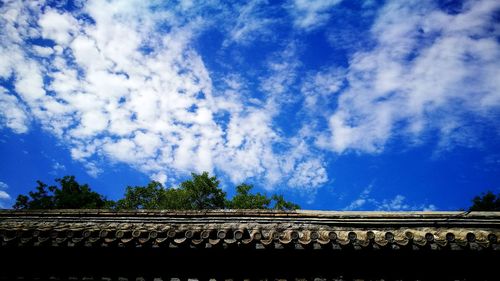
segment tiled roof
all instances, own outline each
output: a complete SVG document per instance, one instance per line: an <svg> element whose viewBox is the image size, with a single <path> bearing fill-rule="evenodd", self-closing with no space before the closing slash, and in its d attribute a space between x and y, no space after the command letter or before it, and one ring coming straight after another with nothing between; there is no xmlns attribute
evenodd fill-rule
<svg viewBox="0 0 500 281"><path fill-rule="evenodd" d="M487 212L374 212L278 211L263 210L165 211L123 211L81 210L17 211L2 210L0 214L0 247L113 247L220 248L291 249L309 249L339 251L344 250L375 250L380 249L403 250L472 250L477 251L487 249L500 251L500 213Z"/></svg>

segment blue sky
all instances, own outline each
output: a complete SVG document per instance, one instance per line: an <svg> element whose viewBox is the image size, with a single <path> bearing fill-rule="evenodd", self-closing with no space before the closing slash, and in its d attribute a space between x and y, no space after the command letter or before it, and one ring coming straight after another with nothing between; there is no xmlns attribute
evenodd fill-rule
<svg viewBox="0 0 500 281"><path fill-rule="evenodd" d="M52 183L54 178L70 174L111 199L120 199L127 185L143 185L153 178L171 187L188 178L191 172L207 171L218 176L229 195L234 194L234 185L243 182L254 184L256 191L283 194L306 209L361 210L466 210L472 197L487 190L500 191L500 2L492 0L466 1L259 1L211 1L2 1L0 5L0 207L10 207L17 196L34 189L36 180Z"/></svg>

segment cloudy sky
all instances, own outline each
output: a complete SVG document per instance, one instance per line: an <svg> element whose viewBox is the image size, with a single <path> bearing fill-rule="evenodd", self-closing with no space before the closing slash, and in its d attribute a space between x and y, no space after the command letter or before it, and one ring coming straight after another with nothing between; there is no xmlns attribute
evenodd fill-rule
<svg viewBox="0 0 500 281"><path fill-rule="evenodd" d="M493 0L463 1L343 1L339 0L251 1L25 1L0 1L0 207L10 207L17 196L33 189L37 178L51 184L55 178L70 174L111 199L119 199L127 185L145 185L151 178L173 187L194 172L208 171L221 179L224 189L231 195L236 184L243 182L255 185L256 191L283 194L306 209L365 210L455 210L468 207L473 196L487 190L500 191L500 2Z"/></svg>

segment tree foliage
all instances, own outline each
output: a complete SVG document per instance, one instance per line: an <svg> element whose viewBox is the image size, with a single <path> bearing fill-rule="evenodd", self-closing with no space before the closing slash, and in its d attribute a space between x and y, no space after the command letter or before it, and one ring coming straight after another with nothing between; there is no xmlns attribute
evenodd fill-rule
<svg viewBox="0 0 500 281"><path fill-rule="evenodd" d="M241 184L236 187L236 195L230 200L227 203L228 208L233 209L268 209L271 202L271 199L266 196L261 194L262 193L251 194L250 191L253 187L253 186L245 184Z"/></svg>
<svg viewBox="0 0 500 281"><path fill-rule="evenodd" d="M125 197L117 202L117 209L175 209L179 210L200 209L220 209L224 208L225 194L222 190L218 188L219 182L215 177L210 177L206 172L200 175L192 173L192 179L181 183L180 188L164 188L161 183L153 181L146 186L127 187Z"/></svg>
<svg viewBox="0 0 500 281"><path fill-rule="evenodd" d="M237 185L236 189L237 193L231 200L227 201L227 207L231 209L266 209L289 210L293 210L300 209L300 206L291 202L285 200L283 195L272 195L270 198L260 193L252 194L250 192L253 186L242 183L244 184Z"/></svg>
<svg viewBox="0 0 500 281"><path fill-rule="evenodd" d="M300 206L296 204L285 200L283 196L284 195L273 195L272 198L273 201L275 201L275 203L273 207L273 209L282 210L295 210L300 209Z"/></svg>
<svg viewBox="0 0 500 281"><path fill-rule="evenodd" d="M41 181L37 181L36 191L29 192L29 196L23 195L19 195L14 206L15 209L67 209L84 208L88 209L107 208L113 205L110 201L106 200L105 197L91 190L89 186L86 184L81 185L76 181L74 176L67 176L55 180L60 186L60 187L53 185L49 186Z"/></svg>
<svg viewBox="0 0 500 281"><path fill-rule="evenodd" d="M200 175L192 173L192 180L188 180L181 183L180 189L185 191L190 204L189 209L221 209L225 208L225 199L226 193L219 188L219 182L215 176L209 177L208 173L206 171Z"/></svg>
<svg viewBox="0 0 500 281"><path fill-rule="evenodd" d="M152 181L146 186L135 186L133 187L129 186L126 188L125 197L117 201L116 206L119 209L160 209L165 196L164 192L163 187L160 182Z"/></svg>
<svg viewBox="0 0 500 281"><path fill-rule="evenodd" d="M184 210L219 209L267 209L294 210L300 207L296 204L286 201L282 195L273 195L269 197L260 193L254 194L250 192L253 186L242 183L236 187L236 195L231 199L226 199L226 193L219 187L220 181L215 177L205 172L201 174L193 173L191 179L184 181L176 188L165 188L160 182L152 181L145 186L128 186L122 199L115 202L107 200L101 195L92 191L87 184L81 185L75 180L74 176L67 176L61 179L55 179L62 187L51 186L39 181L35 191L29 192L29 196L19 195L14 206L15 209L92 208L135 209L161 209Z"/></svg>
<svg viewBox="0 0 500 281"><path fill-rule="evenodd" d="M469 210L472 211L500 211L500 194L496 195L493 192L489 191L485 193L484 192L481 196L477 196L472 199L473 204L470 208Z"/></svg>

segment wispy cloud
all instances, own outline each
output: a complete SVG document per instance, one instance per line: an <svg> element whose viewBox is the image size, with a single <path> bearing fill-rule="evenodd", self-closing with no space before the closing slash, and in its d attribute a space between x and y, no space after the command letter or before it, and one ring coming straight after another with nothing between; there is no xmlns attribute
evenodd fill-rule
<svg viewBox="0 0 500 281"><path fill-rule="evenodd" d="M335 108L333 104L337 97L335 95L339 93L345 83L346 76L345 75L345 70L340 67L331 67L321 71L307 75L302 81L301 92L304 97L304 106L306 110L306 113L314 115L324 115L325 118L335 110Z"/></svg>
<svg viewBox="0 0 500 281"><path fill-rule="evenodd" d="M389 199L378 200L372 197L371 195L373 187L373 183L366 188L362 191L358 198L354 200L347 206L343 209L348 211L359 210L367 210L390 211L433 211L438 208L433 204L412 204L407 201L405 196L398 194L393 198Z"/></svg>
<svg viewBox="0 0 500 281"><path fill-rule="evenodd" d="M385 199L379 203L377 201L377 209L383 211L434 211L437 209L435 205L431 204L425 205L426 204L415 205L411 205L407 201L405 196L401 195L397 195L391 199Z"/></svg>
<svg viewBox="0 0 500 281"><path fill-rule="evenodd" d="M315 29L323 25L330 19L330 15L329 10L336 5L343 1L341 0L315 0L311 1L305 0L295 0L288 4L288 8L290 13L294 20L293 22L295 27L306 31L310 31Z"/></svg>
<svg viewBox="0 0 500 281"><path fill-rule="evenodd" d="M257 39L262 37L267 38L272 37L273 34L270 25L276 23L277 19L271 18L267 14L271 8L269 6L267 0L252 0L236 10L238 15L233 26L229 30L229 36L225 40L222 45L227 46L233 42L239 44L245 45L255 41Z"/></svg>
<svg viewBox="0 0 500 281"><path fill-rule="evenodd" d="M497 39L499 25L492 20L500 6L497 1L468 1L459 14L448 14L431 3L413 2L390 2L381 11L371 30L372 35L375 39L376 46L368 51L357 52L350 59L346 74L348 86L339 97L337 110L330 117L328 121L331 134L319 139L323 146L340 153L349 150L354 150L372 153L382 151L389 140L400 135L418 141L429 132L436 132L441 140L441 145L453 145L470 136L467 132L471 115L485 120L484 124L495 124L492 112L500 108L500 70L500 45Z"/></svg>
<svg viewBox="0 0 500 281"><path fill-rule="evenodd" d="M52 171L50 173L53 175L60 176L60 174L66 172L66 166L63 164L62 164L54 159L52 159Z"/></svg>
<svg viewBox="0 0 500 281"><path fill-rule="evenodd" d="M371 202L374 200L369 198L373 185L371 183L369 186L364 189L361 193L358 198L353 201L347 206L343 209L345 210L349 210L349 211L353 210L357 210L363 207L367 202Z"/></svg>
<svg viewBox="0 0 500 281"><path fill-rule="evenodd" d="M261 90L275 102L281 102L288 101L291 97L290 92L290 88L296 80L297 76L297 71L301 64L298 58L298 45L293 40L288 42L282 50L274 54L267 62L267 72L264 77L261 78Z"/></svg>

